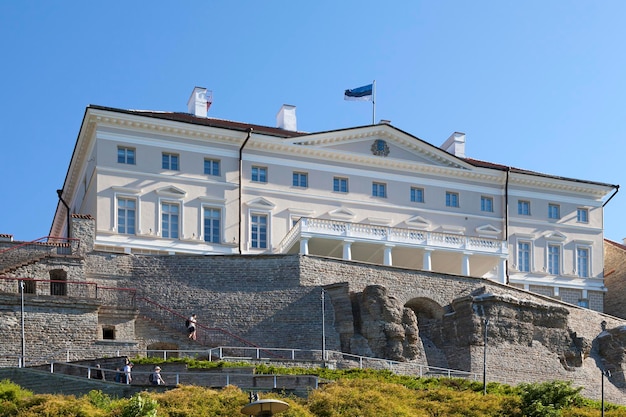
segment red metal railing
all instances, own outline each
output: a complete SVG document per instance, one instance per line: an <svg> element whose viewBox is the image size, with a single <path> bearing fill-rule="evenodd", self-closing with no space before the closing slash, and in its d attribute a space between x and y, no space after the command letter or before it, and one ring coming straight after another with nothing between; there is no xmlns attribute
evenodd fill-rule
<svg viewBox="0 0 626 417"><path fill-rule="evenodd" d="M156 302L145 297L138 297L136 300L138 308L144 316L169 327L187 333L185 322L188 317ZM213 328L196 322L196 342L204 346L212 347L221 346L242 346L263 349L254 343L234 334L227 330L220 328ZM265 352L268 356L279 357L276 353L270 352Z"/></svg>
<svg viewBox="0 0 626 417"><path fill-rule="evenodd" d="M15 243L3 243L0 248L0 271L20 266L29 262L38 260L51 255L75 255L78 251L80 247L80 240L76 238L70 238L49 236L45 236L29 242Z"/></svg>
<svg viewBox="0 0 626 417"><path fill-rule="evenodd" d="M121 306L131 308L135 307L136 290L131 288L121 288L101 286L94 282L67 281L65 280L50 280L30 278L19 278L0 276L0 292L18 294L21 292L20 283L24 283L24 295L40 295L69 297L88 298L100 300L104 305Z"/></svg>

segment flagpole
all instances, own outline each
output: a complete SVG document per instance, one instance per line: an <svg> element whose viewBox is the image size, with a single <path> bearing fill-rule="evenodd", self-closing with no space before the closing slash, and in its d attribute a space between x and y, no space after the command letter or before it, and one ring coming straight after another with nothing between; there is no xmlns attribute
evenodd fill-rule
<svg viewBox="0 0 626 417"><path fill-rule="evenodd" d="M372 124L375 124L375 106L376 88L376 82L374 79L373 84L372 101L373 107L372 120Z"/></svg>

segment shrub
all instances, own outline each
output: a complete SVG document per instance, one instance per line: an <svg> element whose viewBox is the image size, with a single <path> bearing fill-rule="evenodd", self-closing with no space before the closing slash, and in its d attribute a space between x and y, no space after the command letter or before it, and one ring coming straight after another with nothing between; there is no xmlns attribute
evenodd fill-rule
<svg viewBox="0 0 626 417"><path fill-rule="evenodd" d="M157 409L158 405L156 401L148 397L144 397L140 394L135 394L122 409L121 417L157 417Z"/></svg>
<svg viewBox="0 0 626 417"><path fill-rule="evenodd" d="M580 394L581 388L572 388L571 382L557 381L549 382L519 385L520 399L520 408L524 415L530 417L557 417L562 415L561 409L569 407L582 405L583 400Z"/></svg>

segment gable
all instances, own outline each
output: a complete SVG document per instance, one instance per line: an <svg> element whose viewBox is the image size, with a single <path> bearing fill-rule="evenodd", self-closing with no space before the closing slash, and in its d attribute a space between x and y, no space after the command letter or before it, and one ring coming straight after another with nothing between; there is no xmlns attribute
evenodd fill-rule
<svg viewBox="0 0 626 417"><path fill-rule="evenodd" d="M156 192L159 195L168 197L181 198L186 196L186 191L174 186L168 186L157 189Z"/></svg>
<svg viewBox="0 0 626 417"><path fill-rule="evenodd" d="M292 144L330 153L334 153L339 157L348 155L352 158L359 157L370 160L380 159L395 163L405 163L471 170L473 166L465 161L439 148L388 125L375 125L371 126L309 135L290 140Z"/></svg>

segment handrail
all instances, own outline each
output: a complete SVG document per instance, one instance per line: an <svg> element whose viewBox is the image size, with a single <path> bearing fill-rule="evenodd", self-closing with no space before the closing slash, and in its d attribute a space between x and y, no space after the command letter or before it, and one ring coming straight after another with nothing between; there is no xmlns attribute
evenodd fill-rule
<svg viewBox="0 0 626 417"><path fill-rule="evenodd" d="M24 242L16 244L10 243L10 246L0 248L0 272L6 272L51 256L75 256L80 247L80 239L49 236L45 236L29 242Z"/></svg>
<svg viewBox="0 0 626 417"><path fill-rule="evenodd" d="M103 301L107 305L106 300L102 295L107 291L111 291L119 294L130 293L129 301L125 303L128 307L135 307L136 289L132 288L102 286L95 282L89 281L76 281L56 280L42 279L26 277L8 277L0 274L0 291L20 293L19 285L11 291L6 291L12 289L7 285L2 285L3 282L20 281L25 282L59 284L70 286L69 288L87 288L87 290L67 291L63 294L43 294L44 295L79 297L83 298L96 299ZM25 292L25 294L30 295L42 294L42 290L34 290L38 293ZM48 291L52 292L52 288L48 287ZM118 296L115 301L120 301ZM112 303L115 305L121 305L118 303ZM92 291L88 290L93 287Z"/></svg>
<svg viewBox="0 0 626 417"><path fill-rule="evenodd" d="M196 322L197 335L200 335L200 343L206 346L206 336L211 332L216 332L235 340L247 346L258 349L263 349L254 343L235 334L225 329L216 327L210 327ZM183 323L188 317L169 308L160 304L144 296L135 298L137 302L142 301L160 310L168 313L175 318L179 323ZM268 354L275 357L277 356L269 352Z"/></svg>
<svg viewBox="0 0 626 417"><path fill-rule="evenodd" d="M289 378L293 375L277 374L256 374L232 372L220 373L216 373L209 371L204 373L198 372L179 372L160 371L166 383L165 386L175 386L180 384L182 379L189 379L180 376L192 376L196 379L208 379L211 386L216 386L215 379L224 381L221 385L225 386L232 385L237 385L236 380L247 379L257 380L261 378L266 379L271 376L271 387L267 387L259 386L256 382L252 382L249 386L243 386L239 383L240 388L244 389L267 390L280 388L279 379L283 377ZM83 375L88 379L93 379L105 383L126 384L123 382L116 382L114 379L98 378L96 372L101 372L101 375L107 374L123 374L123 370L117 369L103 368L98 366L50 361L49 366L49 373L62 373L62 374L82 377ZM154 371L138 371L132 370L131 375L132 379L129 385L151 385L148 381L148 376ZM300 377L307 376L314 380L313 388L318 388L321 378L315 375L299 375ZM79 375L62 371L63 367L78 370Z"/></svg>
<svg viewBox="0 0 626 417"><path fill-rule="evenodd" d="M52 236L45 236L34 240L20 243L16 245L12 245L8 248L0 249L0 255L10 251L25 247L30 245L41 244L41 246L46 245L53 246L57 246L65 244L68 244L72 242L76 242L80 243L80 239L76 238L72 238ZM68 241L66 242L54 242L50 240L55 240Z"/></svg>

